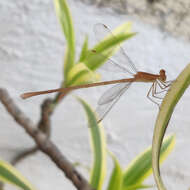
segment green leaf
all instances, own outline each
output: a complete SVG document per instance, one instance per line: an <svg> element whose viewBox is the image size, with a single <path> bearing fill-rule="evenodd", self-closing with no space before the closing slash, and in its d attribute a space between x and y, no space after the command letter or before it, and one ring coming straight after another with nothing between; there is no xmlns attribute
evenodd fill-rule
<svg viewBox="0 0 190 190"><path fill-rule="evenodd" d="M86 36L84 41L80 56L79 62L83 62L85 59L87 55L88 49L88 36Z"/></svg>
<svg viewBox="0 0 190 190"><path fill-rule="evenodd" d="M88 123L91 140L91 144L93 152L94 157L94 161L91 173L90 181L91 187L97 190L101 190L104 181L106 170L106 146L103 128L100 124L97 124L97 121L96 116L94 112L90 106L83 100L79 98L78 99L79 101L82 105L86 113L88 119Z"/></svg>
<svg viewBox="0 0 190 190"><path fill-rule="evenodd" d="M69 86L73 86L87 83L91 83L95 82L100 79L100 75L95 72L91 71L85 64L81 62L82 63L75 64L75 66L69 71L68 76L68 81L67 85Z"/></svg>
<svg viewBox="0 0 190 190"><path fill-rule="evenodd" d="M7 183L12 184L22 189L27 190L32 190L36 189L29 183L27 179L20 174L20 172L19 172L13 167L11 165L4 161L0 160L0 180L3 182Z"/></svg>
<svg viewBox="0 0 190 190"><path fill-rule="evenodd" d="M132 185L125 188L123 186L122 190L132 190L145 189L152 188L155 186L151 185L137 184L139 185Z"/></svg>
<svg viewBox="0 0 190 190"><path fill-rule="evenodd" d="M182 96L185 91L190 84L190 65L189 63L186 67L172 84L161 105L161 106L159 114L158 114L154 130L153 143L152 161L154 176L159 190L164 190L166 189L161 178L159 168L159 161L158 163L160 153L160 149L165 132L173 112L176 105L179 100Z"/></svg>
<svg viewBox="0 0 190 190"><path fill-rule="evenodd" d="M55 7L58 19L59 19L60 23L66 39L67 45L65 56L64 65L64 71L65 83L67 80L67 75L69 71L73 66L75 61L75 41L74 30L72 22L72 18L67 4L65 0L54 0Z"/></svg>
<svg viewBox="0 0 190 190"><path fill-rule="evenodd" d="M116 52L119 47L118 45L122 44L121 43L135 35L137 33L132 33L130 32L131 28L131 23L124 23L124 24L117 28L108 36L107 36L100 42L91 49L95 50L93 51L91 50L89 50L85 60L84 61L84 62L89 69L94 70L98 69L102 64L106 62L106 60ZM93 52L95 51L97 53L95 53ZM104 56L99 56L102 55Z"/></svg>
<svg viewBox="0 0 190 190"><path fill-rule="evenodd" d="M134 186L142 185L143 181L149 176L151 175L152 171L152 166L151 162L152 156L152 150L150 146L149 148L135 158L128 167L124 173L123 186L122 190L128 190L128 187L132 186L136 185ZM173 148L175 143L175 136L173 135L171 135L165 139L161 150L161 156L160 160L161 162L166 158Z"/></svg>
<svg viewBox="0 0 190 190"><path fill-rule="evenodd" d="M120 190L121 188L123 178L123 174L122 169L115 156L111 153L109 154L111 155L113 162L114 160L114 166L109 182L107 190Z"/></svg>

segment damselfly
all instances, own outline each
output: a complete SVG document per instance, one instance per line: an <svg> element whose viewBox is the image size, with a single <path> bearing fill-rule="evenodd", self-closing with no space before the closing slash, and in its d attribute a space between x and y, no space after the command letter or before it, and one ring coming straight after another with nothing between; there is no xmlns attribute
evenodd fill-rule
<svg viewBox="0 0 190 190"><path fill-rule="evenodd" d="M98 102L98 106L96 111L98 118L98 123L104 118L121 96L130 86L134 82L148 82L152 84L147 94L147 98L148 98L153 102L159 106L159 105L153 98L163 99L157 95L167 90L171 83L171 81L166 81L166 74L164 69L160 69L159 74L155 74L144 72L138 71L134 64L125 52L123 48L119 44L118 51L118 56L122 56L125 60L125 64L118 63L112 59L108 59L106 65L116 72L116 71L127 73L125 74L130 75L133 77L116 80L107 81L88 84L84 84L70 87L66 88L61 88L50 90L34 92L30 92L22 94L21 97L24 99L34 96L44 94L56 92L67 93L73 90L79 89L100 86L105 85L116 84L112 88L108 89L100 98ZM103 34L111 35L116 38L106 25L102 24L96 24L94 30L95 28L95 34L97 38L102 37L102 33ZM92 52L97 53L96 50L92 50ZM158 86L161 91L156 90ZM104 55L99 54L103 57Z"/></svg>

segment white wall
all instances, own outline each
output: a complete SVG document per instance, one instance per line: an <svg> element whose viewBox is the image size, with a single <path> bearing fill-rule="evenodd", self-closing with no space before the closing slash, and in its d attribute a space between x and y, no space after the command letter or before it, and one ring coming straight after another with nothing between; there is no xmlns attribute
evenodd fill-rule
<svg viewBox="0 0 190 190"><path fill-rule="evenodd" d="M20 99L19 95L26 91L33 91L58 87L62 79L62 66L64 51L64 36L62 35L60 27L56 19L52 1L48 0L21 1L6 0L0 2L0 87L5 87L9 92L16 102L28 116L37 122L39 118L39 104L48 96L38 96L25 101ZM91 46L95 41L93 30L93 25L98 22L106 23L111 29L122 23L128 21L133 21L133 30L139 33L134 38L126 42L124 46L128 54L135 63L139 70L156 73L162 68L166 70L168 75L168 79L174 79L189 62L190 45L182 40L174 38L128 16L120 16L107 9L99 9L85 5L77 1L70 0L69 5L74 19L74 23L76 31L76 40L78 53L84 38L85 33L89 34ZM127 165L138 153L142 151L151 144L152 134L158 109L153 103L149 101L146 97L150 84L134 84L127 93L126 92L120 100L103 122L107 136L109 148L116 154L123 167ZM88 142L88 133L84 113L77 101L72 96L68 96L58 107L52 119L52 124L53 128L52 139L69 159L73 161L80 161L87 165L90 164L91 154ZM187 90L176 109L170 123L168 133L177 133L177 144L174 151L165 163L162 171L165 183L169 189L187 189L190 185L189 181L190 167L188 160L190 159L190 154L188 150L190 132L189 127L190 122L189 118L190 96L189 90ZM44 190L67 188L74 189L72 185L47 157L43 153L38 153L28 158L18 165L18 169L39 189ZM18 152L33 145L33 142L5 111L4 107L0 103L0 158L9 160ZM81 90L75 93L88 101L88 103L95 107L97 101L101 94L105 91L106 87L102 87L84 90ZM107 74L109 79L109 76L111 80L111 74ZM73 122L73 115L75 119Z"/></svg>

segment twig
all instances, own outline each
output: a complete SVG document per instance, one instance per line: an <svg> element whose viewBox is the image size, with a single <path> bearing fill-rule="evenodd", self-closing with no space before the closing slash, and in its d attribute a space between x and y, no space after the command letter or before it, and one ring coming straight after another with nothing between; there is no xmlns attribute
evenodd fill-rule
<svg viewBox="0 0 190 190"><path fill-rule="evenodd" d="M66 94L60 93L57 94L54 99L45 99L41 106L41 117L38 123L38 129L42 131L46 136L48 138L50 138L51 132L51 122L50 117L54 111L59 102L69 93L69 90ZM36 146L23 151L17 154L11 161L12 165L16 165L19 162L31 155L35 153L40 149Z"/></svg>
<svg viewBox="0 0 190 190"><path fill-rule="evenodd" d="M51 107L53 103L53 100L49 99L47 99L42 103L41 108L41 119L39 121L38 125L38 129L40 129L49 139L51 130L50 117L51 113L52 115L52 111Z"/></svg>
<svg viewBox="0 0 190 190"><path fill-rule="evenodd" d="M4 182L3 184L0 180L0 190L3 190L4 186Z"/></svg>
<svg viewBox="0 0 190 190"><path fill-rule="evenodd" d="M12 159L10 163L13 165L17 165L16 164L24 159L30 155L36 153L39 149L36 145L35 147L25 150L21 152Z"/></svg>
<svg viewBox="0 0 190 190"><path fill-rule="evenodd" d="M38 129L42 131L46 136L48 138L50 137L51 127L50 121L50 117L49 117L51 114L52 113L51 106L53 102L51 99L45 99L41 106L41 117L38 123ZM14 165L15 165L19 162L31 155L35 153L39 150L39 147L37 146L30 148L19 153L11 160L11 164Z"/></svg>
<svg viewBox="0 0 190 190"><path fill-rule="evenodd" d="M78 190L92 190L92 189L84 177L73 167L72 163L63 156L59 149L53 143L52 141L47 138L45 134L39 130L38 129L32 122L29 118L25 116L25 115L18 107L13 101L6 90L0 88L0 100L3 104L7 110L12 116L19 125L25 129L26 133L31 136L36 143L40 150L50 157L53 162L57 165L57 167L61 169L65 174L72 182Z"/></svg>

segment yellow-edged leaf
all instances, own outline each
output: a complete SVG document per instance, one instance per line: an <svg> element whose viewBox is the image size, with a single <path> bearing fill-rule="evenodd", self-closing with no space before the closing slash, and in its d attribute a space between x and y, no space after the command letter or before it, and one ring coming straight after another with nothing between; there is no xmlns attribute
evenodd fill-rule
<svg viewBox="0 0 190 190"><path fill-rule="evenodd" d="M87 66L89 69L94 70L98 69L106 60L116 52L119 47L118 45L135 35L137 33L134 33L130 32L131 28L131 23L125 23L115 29L110 35L105 36L105 38L91 49L94 51L90 50L89 51L84 62ZM96 53L92 52L95 51ZM102 55L104 56L99 56Z"/></svg>
<svg viewBox="0 0 190 190"><path fill-rule="evenodd" d="M131 186L137 186L142 185L145 179L152 174L152 166L151 162L152 158L152 150L151 145L149 148L142 153L137 156L129 165L125 171L124 174L123 181L122 190L126 190ZM169 154L173 148L175 144L175 137L174 135L170 135L164 140L161 151L161 155L160 162L163 162Z"/></svg>
<svg viewBox="0 0 190 190"><path fill-rule="evenodd" d="M64 63L64 71L65 83L67 80L67 75L70 69L74 66L75 58L75 40L74 29L71 16L68 5L67 6L66 0L54 0L55 7L58 19L59 20L63 31L66 39L67 44L65 56Z"/></svg>
<svg viewBox="0 0 190 190"><path fill-rule="evenodd" d="M82 50L81 50L79 62L83 62L85 59L87 55L88 51L88 36L86 36L83 44Z"/></svg>
<svg viewBox="0 0 190 190"><path fill-rule="evenodd" d="M94 112L90 106L83 100L79 98L78 99L79 101L82 105L85 111L87 116L89 129L90 135L90 139L93 152L94 159L92 168L91 172L90 183L92 187L93 188L97 190L102 190L102 186L104 181L106 170L106 146L103 128L101 125L102 124L97 124L97 121L96 116Z"/></svg>
<svg viewBox="0 0 190 190"><path fill-rule="evenodd" d="M31 183L18 171L12 166L6 162L2 160L0 160L0 180L3 182L7 183L12 184L24 190L35 190L35 189Z"/></svg>
<svg viewBox="0 0 190 190"><path fill-rule="evenodd" d="M67 86L71 86L83 84L95 82L99 80L100 79L100 75L97 73L90 70L85 64L81 62L81 63L76 64L70 71L68 74L68 79L69 83L67 83Z"/></svg>
<svg viewBox="0 0 190 190"><path fill-rule="evenodd" d="M190 65L189 63L186 67L177 78L173 83L166 95L161 105L160 111L157 117L156 124L155 124L153 140L152 163L154 176L159 190L166 190L160 175L159 164L158 160L159 160L160 153L160 149L165 132L174 109L178 101L179 101L183 94L190 84Z"/></svg>
<svg viewBox="0 0 190 190"><path fill-rule="evenodd" d="M121 167L118 161L115 156L111 153L110 154L114 163L114 167L110 178L107 190L120 190L122 185L123 176L123 172Z"/></svg>

